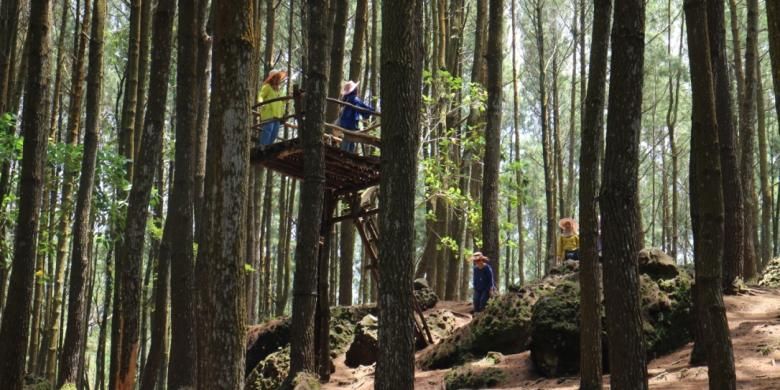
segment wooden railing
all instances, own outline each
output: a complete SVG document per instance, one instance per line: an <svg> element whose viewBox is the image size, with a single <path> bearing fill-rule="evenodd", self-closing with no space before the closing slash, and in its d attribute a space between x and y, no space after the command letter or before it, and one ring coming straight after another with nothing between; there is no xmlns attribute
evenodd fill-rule
<svg viewBox="0 0 780 390"><path fill-rule="evenodd" d="M280 118L281 125L291 129L299 129L298 125L289 120L294 119L299 123L304 119L303 101L304 92L297 85L293 87L293 94L279 97L262 102L257 103L252 106L252 110L254 118L252 129L253 133L259 133L263 125L278 119L274 119L260 120L262 106L275 102L293 100L293 113ZM381 127L380 119L366 124L366 128L356 131L343 128L333 123L324 123L326 131L324 137L327 143L336 145L340 144L344 140L376 147L381 148L381 138L370 134ZM361 112L370 112L373 117L381 118L381 113L370 111L341 100L328 97L326 100L327 103L340 105L344 107L349 107Z"/></svg>

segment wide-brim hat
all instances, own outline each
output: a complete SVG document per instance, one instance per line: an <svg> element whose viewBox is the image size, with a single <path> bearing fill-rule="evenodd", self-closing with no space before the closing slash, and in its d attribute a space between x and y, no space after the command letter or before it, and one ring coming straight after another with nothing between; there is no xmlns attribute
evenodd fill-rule
<svg viewBox="0 0 780 390"><path fill-rule="evenodd" d="M474 252L471 257L471 261L476 262L482 261L483 262L489 262L489 258L483 255L482 252Z"/></svg>
<svg viewBox="0 0 780 390"><path fill-rule="evenodd" d="M344 96L349 94L356 90L358 86L359 82L351 81L351 80L346 82L342 85L341 92L341 96Z"/></svg>
<svg viewBox="0 0 780 390"><path fill-rule="evenodd" d="M560 220L559 219L558 225L561 229L565 229L565 225L570 222L573 231L578 231L578 224L576 220L572 218L567 217Z"/></svg>
<svg viewBox="0 0 780 390"><path fill-rule="evenodd" d="M273 80L277 80L280 82L286 79L288 74L284 71L276 70L271 70L268 74L267 79L263 82L267 83L271 82Z"/></svg>

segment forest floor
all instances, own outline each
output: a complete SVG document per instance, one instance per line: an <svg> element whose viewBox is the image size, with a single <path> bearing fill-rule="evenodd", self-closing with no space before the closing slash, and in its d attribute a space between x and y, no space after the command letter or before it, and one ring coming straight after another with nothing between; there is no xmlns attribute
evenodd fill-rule
<svg viewBox="0 0 780 390"><path fill-rule="evenodd" d="M780 289L751 288L747 294L725 297L734 351L739 389L764 390L780 389ZM675 352L651 361L648 370L651 389L698 389L707 388L707 367L691 367L688 363L692 349L692 342ZM578 389L579 379L575 377L549 379L541 377L534 371L529 352L505 356L499 363L489 364L481 360L467 365L475 371L492 367L504 372L505 377L496 388L513 389ZM374 365L353 369L345 366L343 354L335 361L336 371L323 389L343 389L366 390L373 389ZM444 377L450 370L421 371L417 370L415 390L435 390L444 389ZM471 305L463 302L439 302L435 308L450 310L456 315L458 327L466 325L470 320ZM609 384L609 375L605 375L604 382Z"/></svg>

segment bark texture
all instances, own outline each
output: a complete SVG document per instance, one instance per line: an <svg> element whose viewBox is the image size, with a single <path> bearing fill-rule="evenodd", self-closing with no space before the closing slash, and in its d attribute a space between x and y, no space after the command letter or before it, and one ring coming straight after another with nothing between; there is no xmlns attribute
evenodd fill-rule
<svg viewBox="0 0 780 390"><path fill-rule="evenodd" d="M89 274L90 242L92 235L92 226L90 220L93 191L95 183L96 158L100 132L100 104L102 96L103 58L103 41L107 8L105 0L95 0L93 7L87 78L86 109L83 158L82 158L75 216L73 227L73 245L72 249L68 309L68 320L62 352L60 356L60 365L57 383L59 388L66 383L75 383L79 378L79 361L83 356L82 345L86 340L84 332L88 313L86 310L87 278Z"/></svg>
<svg viewBox="0 0 780 390"><path fill-rule="evenodd" d="M28 339L37 246L39 214L42 204L44 169L47 148L49 101L49 72L51 15L51 0L31 0L28 37L29 47L26 71L25 102L22 112L22 132L24 136L24 142L21 167L18 216L14 238L13 260L6 306L4 308L0 330L0 381L0 389L21 390L23 385L27 340Z"/></svg>
<svg viewBox="0 0 780 390"><path fill-rule="evenodd" d="M638 184L639 144L641 128L644 54L645 5L642 0L629 0L615 3L615 7L611 37L612 49L604 172L600 200L603 229L604 283L611 384L614 388L640 390L648 388L645 348L643 338L639 296L638 253L641 248L641 227L638 203Z"/></svg>
<svg viewBox="0 0 780 390"><path fill-rule="evenodd" d="M292 334L289 382L301 371L313 372L315 368L314 321L317 299L317 261L325 180L322 138L322 124L325 119L325 109L326 85L329 68L327 35L326 30L331 27L326 24L327 18L321 17L310 17L308 25L308 61L306 71L304 109L306 113L301 137L304 149L304 179L301 186L299 209L299 226L295 257L296 268L293 283ZM305 7L307 15L322 15L327 13L329 0L308 0Z"/></svg>
<svg viewBox="0 0 780 390"><path fill-rule="evenodd" d="M207 278L198 281L202 309L198 319L198 376L197 385L199 389L243 389L246 304L244 292L244 272L246 204L248 197L248 188L251 105L256 92L251 84L254 42L253 21L253 0L231 0L214 3L214 39L212 95L209 118L209 132L203 228L199 242L198 267L205 267Z"/></svg>
<svg viewBox="0 0 780 390"><path fill-rule="evenodd" d="M580 249L580 294L581 300L580 311L581 323L580 350L580 367L581 377L580 388L585 390L602 388L602 359L598 358L602 356L601 307L601 275L598 246L599 233L598 206L598 186L600 177L601 147L603 136L605 95L612 6L611 0L597 0L594 5L593 43L590 54L590 66L584 114L582 121L582 135L580 159L579 204L579 218L582 225Z"/></svg>
<svg viewBox="0 0 780 390"><path fill-rule="evenodd" d="M375 389L414 389L414 332L412 303L413 298L414 230L414 213L417 155L419 140L423 52L422 31L423 0L408 0L402 5L384 2L382 8L381 80L383 87L381 91L384 119L383 147L381 161L383 174L381 180L379 229L382 235L379 247L379 270L381 277L379 292L380 321L378 335L379 344L387 347L379 349Z"/></svg>
<svg viewBox="0 0 780 390"><path fill-rule="evenodd" d="M691 208L696 274L696 281L694 289L698 325L701 332L697 342L703 343L707 357L710 389L736 389L736 380L732 348L729 336L729 329L721 291L722 260L723 248L720 244L724 238L723 222L724 217L723 191L720 167L718 136L715 107L715 96L711 68L706 0L687 0L684 7L687 27L691 78L693 91L690 170Z"/></svg>

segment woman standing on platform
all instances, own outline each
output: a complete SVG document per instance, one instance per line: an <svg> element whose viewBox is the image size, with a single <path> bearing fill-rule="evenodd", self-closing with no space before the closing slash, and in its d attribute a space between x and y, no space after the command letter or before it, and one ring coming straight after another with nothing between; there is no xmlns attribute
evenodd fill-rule
<svg viewBox="0 0 780 390"><path fill-rule="evenodd" d="M284 101L278 100L261 106L260 111L260 120L263 124L261 129L260 144L263 146L272 144L276 140L284 113ZM282 96L280 90L282 84L287 77L286 72L282 71L272 70L264 81L260 91L260 102L265 102Z"/></svg>
<svg viewBox="0 0 780 390"><path fill-rule="evenodd" d="M361 117L368 118L375 111L373 107L363 102L357 95L357 87L359 82L349 81L343 85L341 92L341 100L351 105L349 106L343 106L338 121L338 126L344 129L353 131L358 130L359 121ZM351 141L343 140L341 144L341 149L354 154L355 148L355 143Z"/></svg>

